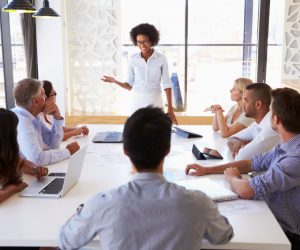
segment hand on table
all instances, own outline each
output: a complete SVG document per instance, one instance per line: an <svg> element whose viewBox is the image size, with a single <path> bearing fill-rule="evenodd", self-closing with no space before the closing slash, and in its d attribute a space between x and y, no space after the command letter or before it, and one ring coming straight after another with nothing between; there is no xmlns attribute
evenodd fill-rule
<svg viewBox="0 0 300 250"><path fill-rule="evenodd" d="M208 174L207 170L208 169L200 165L196 164L190 164L188 165L187 166L185 170L186 175L199 176L207 175ZM190 170L196 170L191 172L190 171Z"/></svg>

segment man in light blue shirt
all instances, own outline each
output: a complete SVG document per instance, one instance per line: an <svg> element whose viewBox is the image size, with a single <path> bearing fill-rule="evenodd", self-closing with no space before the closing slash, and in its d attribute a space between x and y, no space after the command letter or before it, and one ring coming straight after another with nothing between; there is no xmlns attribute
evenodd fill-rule
<svg viewBox="0 0 300 250"><path fill-rule="evenodd" d="M31 161L37 165L46 165L69 158L71 154L75 153L79 148L78 142L71 143L65 148L59 148L61 142L63 137L63 126L64 120L57 106L54 102L45 103L45 96L43 87L41 82L35 79L26 78L18 82L14 90L14 94L17 106L11 110L16 113L19 119L18 128L18 141L21 153L26 159ZM54 120L52 128L50 129L41 121L38 115L43 111L47 114L53 115Z"/></svg>
<svg viewBox="0 0 300 250"><path fill-rule="evenodd" d="M199 165L189 165L186 170L187 174L192 169L196 170L192 175L201 175L225 172L224 173L231 186L232 190L239 194L240 198L251 199L264 199L270 208L291 242L293 250L300 250L300 151L300 95L297 91L287 88L272 90L271 119L273 129L278 132L280 139L280 143L270 151L264 154L252 157L252 160L243 160L209 168L205 168ZM263 172L250 180L242 179L240 173L246 173L254 170L256 172Z"/></svg>
<svg viewBox="0 0 300 250"><path fill-rule="evenodd" d="M131 160L135 174L130 182L113 190L99 193L87 202L83 207L79 208L77 213L61 228L59 248L64 249L77 249L85 245L98 235L100 239L101 249L126 249L135 250L150 249L155 250L180 249L197 250L201 248L203 237L214 244L223 244L228 242L233 235L233 230L227 219L220 214L215 203L202 192L187 190L183 187L167 182L162 174L164 159L170 150L172 120L158 108L147 107L136 111L126 122L123 133L124 152Z"/></svg>

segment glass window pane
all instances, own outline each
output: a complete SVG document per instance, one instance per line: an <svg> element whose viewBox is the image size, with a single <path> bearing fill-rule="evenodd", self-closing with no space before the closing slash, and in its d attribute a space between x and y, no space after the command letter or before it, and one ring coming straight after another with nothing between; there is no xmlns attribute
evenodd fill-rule
<svg viewBox="0 0 300 250"><path fill-rule="evenodd" d="M205 43L203 44L212 43L214 44L219 43L243 43L244 25L244 1L228 0L215 0L205 1L193 0L189 0L189 43Z"/></svg>
<svg viewBox="0 0 300 250"><path fill-rule="evenodd" d="M284 15L285 1L270 1L270 13L269 26L268 47L267 68L266 77L266 81L272 88L280 87L281 83L281 79L282 57L282 51L283 33Z"/></svg>
<svg viewBox="0 0 300 250"><path fill-rule="evenodd" d="M20 14L10 14L10 20L11 42L12 54L13 72L14 82L16 82L26 77L26 64L25 57L24 44L22 32L21 27Z"/></svg>
<svg viewBox="0 0 300 250"><path fill-rule="evenodd" d="M258 9L258 1L255 0L245 5L245 1L225 0L199 1L197 0L189 0L189 28L188 53L187 112L198 114L206 107L212 104L219 104L226 109L233 105L231 101L229 92L235 79L239 77L247 77L255 81L256 73L257 31Z"/></svg>
<svg viewBox="0 0 300 250"><path fill-rule="evenodd" d="M187 93L188 97L187 100L188 112L192 114L198 114L204 110L208 106L214 104L219 104L226 109L233 105L230 99L230 95L229 91L232 87L234 79L242 76L243 64L243 46L222 46L218 47L214 46L206 47L201 47L189 47L188 55L188 82L187 84L188 88ZM249 78L254 79L255 77L255 70L251 70L252 74ZM252 63L251 67L255 68L256 64Z"/></svg>
<svg viewBox="0 0 300 250"><path fill-rule="evenodd" d="M160 32L160 44L170 43L173 44L180 43L184 43L184 36L185 0L151 0L151 4L148 0L129 0L127 1L121 1L122 25L121 23L122 41L125 44L131 44L129 33L132 28L141 23L149 23L154 25Z"/></svg>

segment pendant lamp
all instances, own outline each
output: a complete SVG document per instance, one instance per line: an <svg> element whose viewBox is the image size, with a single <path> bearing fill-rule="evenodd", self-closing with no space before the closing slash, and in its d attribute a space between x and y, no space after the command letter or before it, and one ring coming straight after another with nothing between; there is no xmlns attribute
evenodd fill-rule
<svg viewBox="0 0 300 250"><path fill-rule="evenodd" d="M50 9L49 2L48 0L44 0L43 3L43 7L41 8L36 12L32 16L35 18L51 18L60 17L51 7Z"/></svg>
<svg viewBox="0 0 300 250"><path fill-rule="evenodd" d="M2 11L6 12L10 12L27 13L34 13L36 10L31 3L27 0L12 0L12 1L8 3L5 7L2 8Z"/></svg>

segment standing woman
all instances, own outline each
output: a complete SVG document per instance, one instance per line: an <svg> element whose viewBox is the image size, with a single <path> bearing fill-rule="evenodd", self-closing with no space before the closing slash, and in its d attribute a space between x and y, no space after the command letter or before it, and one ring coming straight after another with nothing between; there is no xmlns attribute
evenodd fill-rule
<svg viewBox="0 0 300 250"><path fill-rule="evenodd" d="M168 114L172 121L177 125L177 121L173 110L172 101L172 81L170 80L167 61L164 55L156 51L153 47L157 45L159 41L159 32L153 25L146 23L136 25L130 32L130 38L134 45L139 47L141 53L137 53L132 56L129 62L128 74L128 78L127 82L121 82L110 76L103 76L101 79L106 82L114 83L127 90L132 90L133 95L132 106L132 112L136 111L137 109L151 105L162 108L163 110L164 106L161 92L161 82L165 92L168 106Z"/></svg>
<svg viewBox="0 0 300 250"><path fill-rule="evenodd" d="M34 175L38 178L44 176L48 174L48 169L44 167L38 167L31 162L21 158L20 156L18 143L17 140L17 130L18 118L16 114L12 111L0 108L0 171L0 203L8 198L14 194L24 189L28 185L22 181L22 172L29 174Z"/></svg>

